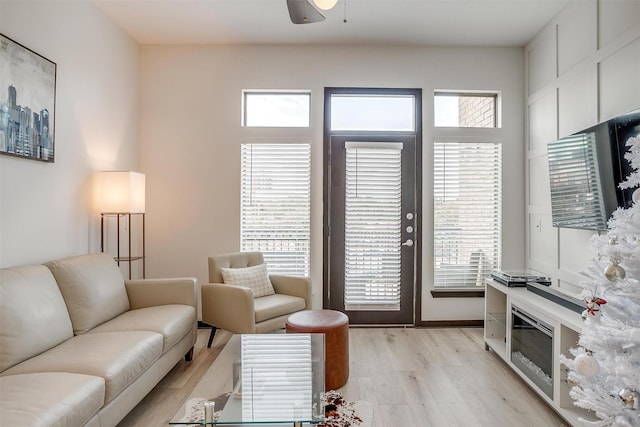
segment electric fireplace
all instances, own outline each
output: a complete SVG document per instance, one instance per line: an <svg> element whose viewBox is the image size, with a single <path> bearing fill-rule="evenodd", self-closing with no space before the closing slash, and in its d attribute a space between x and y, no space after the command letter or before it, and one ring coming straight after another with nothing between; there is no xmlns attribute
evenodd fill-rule
<svg viewBox="0 0 640 427"><path fill-rule="evenodd" d="M543 321L529 314L517 306L512 305L511 351L511 360L518 370L528 378L543 392L551 399L553 399L553 338L554 328Z"/></svg>

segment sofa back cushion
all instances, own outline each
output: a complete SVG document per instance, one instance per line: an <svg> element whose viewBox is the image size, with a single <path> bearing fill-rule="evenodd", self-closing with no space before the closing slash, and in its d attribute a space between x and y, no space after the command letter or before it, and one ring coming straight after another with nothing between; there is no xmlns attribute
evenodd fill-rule
<svg viewBox="0 0 640 427"><path fill-rule="evenodd" d="M50 262L46 264L54 275L66 304L72 321L74 334L79 335L129 310L129 302L124 283L123 277L113 258L106 254L101 253L77 256Z"/></svg>
<svg viewBox="0 0 640 427"><path fill-rule="evenodd" d="M3 371L23 361L41 353L73 337L72 323L64 301L54 278L49 269L41 265L8 268L0 270L0 371Z"/></svg>

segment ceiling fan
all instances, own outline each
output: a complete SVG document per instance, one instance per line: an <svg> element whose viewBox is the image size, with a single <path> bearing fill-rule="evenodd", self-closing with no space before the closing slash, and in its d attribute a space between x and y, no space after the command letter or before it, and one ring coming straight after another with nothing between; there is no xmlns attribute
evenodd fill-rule
<svg viewBox="0 0 640 427"><path fill-rule="evenodd" d="M328 10L334 7L338 0L286 0L291 21L295 24L305 24L319 22L325 20L325 18L318 9Z"/></svg>

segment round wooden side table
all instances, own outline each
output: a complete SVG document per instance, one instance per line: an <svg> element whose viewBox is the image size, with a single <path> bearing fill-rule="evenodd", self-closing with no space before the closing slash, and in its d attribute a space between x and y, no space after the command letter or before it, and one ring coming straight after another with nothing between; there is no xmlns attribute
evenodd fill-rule
<svg viewBox="0 0 640 427"><path fill-rule="evenodd" d="M335 390L341 387L347 382L349 374L349 319L344 313L332 310L304 310L293 314L286 320L286 333L325 333L325 390Z"/></svg>

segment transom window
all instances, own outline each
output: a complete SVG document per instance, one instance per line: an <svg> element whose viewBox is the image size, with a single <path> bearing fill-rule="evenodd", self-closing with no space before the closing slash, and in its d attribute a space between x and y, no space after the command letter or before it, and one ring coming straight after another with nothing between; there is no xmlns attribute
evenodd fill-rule
<svg viewBox="0 0 640 427"><path fill-rule="evenodd" d="M255 91L245 90L243 93L243 108L242 125L246 127L310 127L310 92L306 91Z"/></svg>
<svg viewBox="0 0 640 427"><path fill-rule="evenodd" d="M331 94L331 131L356 131L360 130L373 131L415 131L415 97L411 95L347 94Z"/></svg>
<svg viewBox="0 0 640 427"><path fill-rule="evenodd" d="M497 101L498 95L495 93L473 93L451 92L435 92L434 97L434 125L437 127L460 127L483 128L493 128L498 127Z"/></svg>

